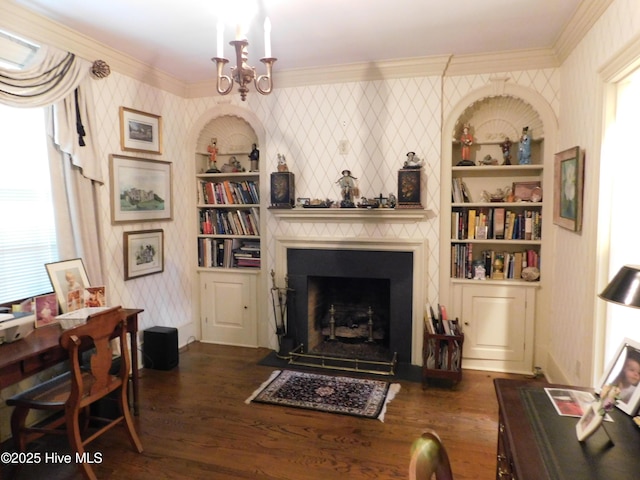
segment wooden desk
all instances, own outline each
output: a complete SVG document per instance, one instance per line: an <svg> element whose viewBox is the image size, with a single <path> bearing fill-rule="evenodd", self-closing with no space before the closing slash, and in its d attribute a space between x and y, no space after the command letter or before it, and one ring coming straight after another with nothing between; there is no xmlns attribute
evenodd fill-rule
<svg viewBox="0 0 640 480"><path fill-rule="evenodd" d="M61 331L58 325L38 328L25 338L12 343L0 345L0 389L4 388L60 363L68 358L67 351L60 346L59 341ZM137 334L138 330L138 314L145 310L139 309L123 309L127 317L127 330L130 334L130 349L132 369L133 405L134 415L139 415L139 405L138 344Z"/></svg>
<svg viewBox="0 0 640 480"><path fill-rule="evenodd" d="M543 480L551 479L568 480L626 480L638 477L640 470L640 430L629 416L617 409L610 412L614 422L605 422L606 432L601 428L583 442L578 442L575 431L578 418L558 415L544 391L545 387L589 390L565 385L555 385L532 381L495 379L494 384L499 406L498 452L496 479Z"/></svg>

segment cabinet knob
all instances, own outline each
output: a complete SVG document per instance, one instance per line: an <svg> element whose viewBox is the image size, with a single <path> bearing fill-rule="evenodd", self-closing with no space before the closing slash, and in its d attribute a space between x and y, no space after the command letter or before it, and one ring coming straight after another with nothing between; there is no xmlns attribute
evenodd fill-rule
<svg viewBox="0 0 640 480"><path fill-rule="evenodd" d="M245 305L244 308L245 310L248 309L248 306Z"/></svg>
<svg viewBox="0 0 640 480"><path fill-rule="evenodd" d="M469 326L469 322L464 322L464 324L465 326Z"/></svg>

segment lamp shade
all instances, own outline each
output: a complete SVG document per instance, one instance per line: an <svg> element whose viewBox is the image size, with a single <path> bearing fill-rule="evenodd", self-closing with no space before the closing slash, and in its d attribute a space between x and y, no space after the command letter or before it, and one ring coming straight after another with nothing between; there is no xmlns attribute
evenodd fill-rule
<svg viewBox="0 0 640 480"><path fill-rule="evenodd" d="M607 301L622 305L638 308L640 308L640 266L632 265L625 265L620 270L600 294L599 297Z"/></svg>

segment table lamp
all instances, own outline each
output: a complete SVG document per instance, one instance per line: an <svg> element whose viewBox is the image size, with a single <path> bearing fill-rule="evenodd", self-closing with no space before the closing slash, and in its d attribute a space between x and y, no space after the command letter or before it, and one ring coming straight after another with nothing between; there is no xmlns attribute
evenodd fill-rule
<svg viewBox="0 0 640 480"><path fill-rule="evenodd" d="M636 308L640 308L640 265L625 265L620 270L613 278L605 288L599 295L601 299L617 304Z"/></svg>

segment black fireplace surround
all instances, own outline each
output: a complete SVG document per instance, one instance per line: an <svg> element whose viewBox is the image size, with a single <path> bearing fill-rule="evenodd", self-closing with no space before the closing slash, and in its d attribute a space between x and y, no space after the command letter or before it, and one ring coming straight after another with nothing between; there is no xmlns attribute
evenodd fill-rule
<svg viewBox="0 0 640 480"><path fill-rule="evenodd" d="M363 279L384 279L389 281L390 291L388 346L391 354L397 353L397 362L402 363L411 363L412 353L412 319L413 275L413 252L403 251L331 249L295 248L287 248L287 265L288 285L292 291L289 296L288 313L288 337L292 339L296 346L303 344L306 352L308 348L307 338L309 334L308 317L309 319L308 285L311 277L340 277L353 279L354 284Z"/></svg>

